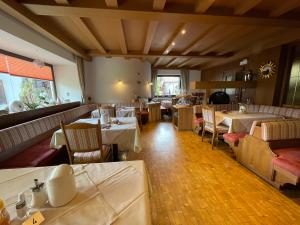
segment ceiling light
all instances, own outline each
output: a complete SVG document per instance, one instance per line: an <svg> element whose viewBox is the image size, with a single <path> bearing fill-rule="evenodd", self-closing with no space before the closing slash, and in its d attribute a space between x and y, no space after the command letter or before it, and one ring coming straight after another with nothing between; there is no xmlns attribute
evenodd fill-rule
<svg viewBox="0 0 300 225"><path fill-rule="evenodd" d="M182 31L181 29L181 33L183 36L186 32L186 30L184 28Z"/></svg>
<svg viewBox="0 0 300 225"><path fill-rule="evenodd" d="M170 43L173 45L171 46L175 46L175 42Z"/></svg>
<svg viewBox="0 0 300 225"><path fill-rule="evenodd" d="M164 51L166 52L167 55L169 52L169 50Z"/></svg>

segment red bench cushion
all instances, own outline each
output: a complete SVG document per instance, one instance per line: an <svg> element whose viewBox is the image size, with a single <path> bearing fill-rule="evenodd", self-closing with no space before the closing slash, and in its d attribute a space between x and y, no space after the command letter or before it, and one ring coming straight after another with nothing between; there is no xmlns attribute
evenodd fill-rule
<svg viewBox="0 0 300 225"><path fill-rule="evenodd" d="M195 118L194 124L199 125L203 124L203 118L197 118L196 120Z"/></svg>
<svg viewBox="0 0 300 225"><path fill-rule="evenodd" d="M59 154L59 150L53 149L50 148L50 138L49 138L23 151L3 162L1 162L1 168L10 168L27 167L46 166L51 165L51 163L55 157Z"/></svg>
<svg viewBox="0 0 300 225"><path fill-rule="evenodd" d="M223 136L224 140L225 140L234 144L234 145L238 145L239 141L240 138L244 138L247 133L246 133L240 132L242 133L227 133L223 134Z"/></svg>
<svg viewBox="0 0 300 225"><path fill-rule="evenodd" d="M279 149L274 151L278 156L277 158L273 159L273 164L281 168L286 170L291 173L299 177L300 177L300 147L295 147L293 148Z"/></svg>

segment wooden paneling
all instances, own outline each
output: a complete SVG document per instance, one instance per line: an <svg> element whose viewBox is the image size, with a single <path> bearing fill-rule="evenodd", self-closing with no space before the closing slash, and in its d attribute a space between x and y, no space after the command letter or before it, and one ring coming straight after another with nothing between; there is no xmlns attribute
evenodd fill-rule
<svg viewBox="0 0 300 225"><path fill-rule="evenodd" d="M63 111L74 108L80 106L80 102L71 102L73 103L69 103L53 106L51 106L34 110L32 110L16 113L5 115L1 115L0 118L0 129L2 129L13 126L18 124L27 122L36 119L43 117Z"/></svg>

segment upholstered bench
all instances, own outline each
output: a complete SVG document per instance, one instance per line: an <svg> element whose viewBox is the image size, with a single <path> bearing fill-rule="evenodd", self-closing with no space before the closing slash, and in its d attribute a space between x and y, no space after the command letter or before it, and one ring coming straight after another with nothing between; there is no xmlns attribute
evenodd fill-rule
<svg viewBox="0 0 300 225"><path fill-rule="evenodd" d="M66 123L72 122L85 115L95 109L96 109L96 105L84 105L79 107L78 107L48 116L34 120L11 127L0 130L0 167L3 168L29 167L34 166L47 166L52 164L61 151L50 148L50 139L54 131L60 127L60 122L62 121Z"/></svg>
<svg viewBox="0 0 300 225"><path fill-rule="evenodd" d="M290 173L296 176L297 177L296 180L299 180L300 174L300 145L299 147L287 148L282 149L274 150L274 152L277 156L277 157L273 159L274 169L277 170L285 170Z"/></svg>
<svg viewBox="0 0 300 225"><path fill-rule="evenodd" d="M231 147L236 146L238 146L239 142L240 139L245 137L248 134L244 132L240 132L242 133L227 133L223 134L224 141L230 145Z"/></svg>
<svg viewBox="0 0 300 225"><path fill-rule="evenodd" d="M41 142L29 148L28 148L5 161L0 163L0 168L13 168L28 167L32 167L43 166L52 165L55 161L56 156L58 156L60 152L60 150L50 148L50 138L46 139Z"/></svg>
<svg viewBox="0 0 300 225"><path fill-rule="evenodd" d="M290 183L295 185L299 183L300 171L300 120L292 119L286 119L288 120L268 121L260 121L254 122L250 134L246 136L243 140L241 148L239 150L237 160L248 168L260 176L278 187L282 186L286 183Z"/></svg>

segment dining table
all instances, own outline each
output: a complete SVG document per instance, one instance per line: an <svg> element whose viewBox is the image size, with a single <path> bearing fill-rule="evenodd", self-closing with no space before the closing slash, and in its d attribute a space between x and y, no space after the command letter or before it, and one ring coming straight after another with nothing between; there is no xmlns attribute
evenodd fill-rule
<svg viewBox="0 0 300 225"><path fill-rule="evenodd" d="M138 153L142 150L140 129L136 117L116 117L111 119L112 123L111 121L110 125L103 126L101 129L102 139L102 144L118 144L118 151L125 151L129 152ZM50 147L56 149L60 149L65 144L65 139L61 128L53 133L50 143ZM88 118L84 119L79 119L73 123L82 123L97 124L99 119L100 118Z"/></svg>
<svg viewBox="0 0 300 225"><path fill-rule="evenodd" d="M216 123L217 125L222 123L223 124L229 127L228 133L232 133L243 132L249 133L253 122L259 120L281 119L285 118L279 115L264 113L256 112L250 113L241 113L238 111L216 111L215 114Z"/></svg>
<svg viewBox="0 0 300 225"><path fill-rule="evenodd" d="M151 225L151 216L149 198L151 193L151 189L144 161L127 161L125 162L102 163L82 164L72 165L75 181L77 193L73 199L65 205L58 207L53 207L47 202L41 207L37 209L31 207L31 187L34 186L34 179L44 182L47 188L47 180L56 166L44 167L38 167L11 169L0 170L0 195L4 202L11 219L11 224L23 224L17 223L15 206L18 200L18 193L24 193L27 204L29 215L33 214L38 211L42 214L45 220L42 224L61 225L74 224L105 225L109 224L120 225Z"/></svg>

